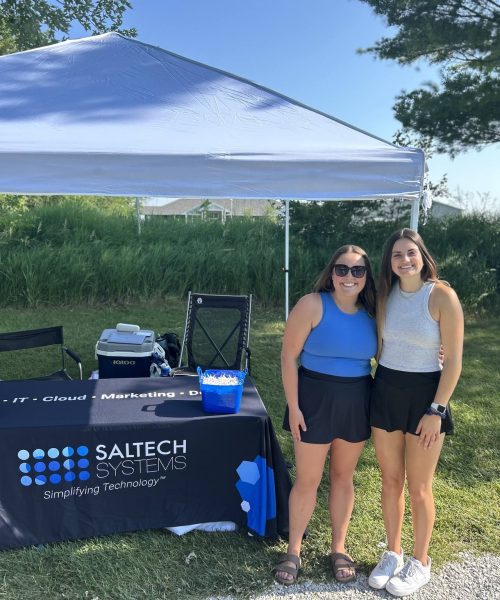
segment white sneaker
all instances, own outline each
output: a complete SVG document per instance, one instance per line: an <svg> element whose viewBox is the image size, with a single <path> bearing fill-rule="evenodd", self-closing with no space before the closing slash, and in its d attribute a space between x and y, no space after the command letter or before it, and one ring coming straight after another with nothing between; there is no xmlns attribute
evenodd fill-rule
<svg viewBox="0 0 500 600"><path fill-rule="evenodd" d="M368 583L372 588L379 589L385 588L388 581L404 567L403 551L400 555L392 551L384 551L378 563L371 573L368 579Z"/></svg>
<svg viewBox="0 0 500 600"><path fill-rule="evenodd" d="M395 596L400 597L408 596L416 591L429 582L431 575L431 560L429 556L427 566L422 565L422 563L412 556L406 562L402 570L395 576L390 579L386 586L386 591Z"/></svg>

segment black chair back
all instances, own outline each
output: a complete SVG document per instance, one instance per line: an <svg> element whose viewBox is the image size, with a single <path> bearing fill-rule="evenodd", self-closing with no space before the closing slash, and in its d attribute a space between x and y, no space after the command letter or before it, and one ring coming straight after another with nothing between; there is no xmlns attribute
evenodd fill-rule
<svg viewBox="0 0 500 600"><path fill-rule="evenodd" d="M181 353L181 365L185 348L186 350L188 369L194 371L198 366L204 369L229 369L240 370L244 361L244 367L250 368L249 361L250 357L249 338L251 307L251 295L220 295L189 292L187 308L186 324Z"/></svg>
<svg viewBox="0 0 500 600"><path fill-rule="evenodd" d="M14 379L33 379L37 380L58 379L72 379L66 368L64 355L68 355L77 363L80 379L82 379L82 368L80 358L70 349L64 346L63 326L57 326L45 328L4 333L0 333L0 352L15 352L15 356L1 359L0 368L0 379L11 379L10 372L18 374ZM32 350L51 347L52 353L37 353ZM39 369L43 370L47 366L48 374L38 374ZM50 369L51 364L56 370Z"/></svg>
<svg viewBox="0 0 500 600"><path fill-rule="evenodd" d="M0 352L36 348L50 345L63 344L63 330L62 326L51 327L39 329L5 333L0 333Z"/></svg>

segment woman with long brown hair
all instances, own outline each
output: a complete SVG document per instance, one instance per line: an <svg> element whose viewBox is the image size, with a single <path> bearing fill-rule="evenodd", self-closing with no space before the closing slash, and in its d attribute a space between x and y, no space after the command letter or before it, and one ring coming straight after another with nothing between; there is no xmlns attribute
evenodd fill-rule
<svg viewBox="0 0 500 600"><path fill-rule="evenodd" d="M419 234L408 228L394 232L387 242L382 261L378 292L377 314L379 347L379 358L372 394L370 419L376 455L382 474L382 508L387 538L387 548L368 580L372 587L385 590L396 596L408 596L430 581L431 560L428 553L435 517L432 482L445 436L453 431L449 402L461 373L463 337L463 314L457 295L447 283L439 280L436 264ZM404 508L404 488L407 479L411 506L414 541L412 556L404 563L401 542ZM439 359L440 345L445 352L442 365Z"/></svg>
<svg viewBox="0 0 500 600"><path fill-rule="evenodd" d="M289 540L287 553L275 568L276 580L285 585L295 583L300 565L300 553L303 535L315 507L317 490L322 477L326 456L330 453L330 489L329 506L332 528L330 559L336 581L347 582L356 577L354 561L346 552L345 541L354 501L353 474L365 442L370 437L369 402L372 378L370 360L376 354L375 289L370 263L365 252L357 246L346 245L337 250L319 277L311 293L301 298L290 314L285 328L281 358L283 383L287 404L283 427L292 433L294 444L296 477L289 501Z"/></svg>

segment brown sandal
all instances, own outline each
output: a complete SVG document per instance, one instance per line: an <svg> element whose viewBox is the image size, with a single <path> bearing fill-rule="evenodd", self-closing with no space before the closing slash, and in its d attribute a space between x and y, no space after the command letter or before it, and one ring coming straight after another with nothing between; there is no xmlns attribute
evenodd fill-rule
<svg viewBox="0 0 500 600"><path fill-rule="evenodd" d="M334 577L338 582L342 583L346 583L352 581L356 578L356 569L357 565L350 556L343 553L334 552L330 554L331 565L333 571ZM339 571L343 570L351 570L355 572L351 575L346 576L348 577L339 577ZM344 564L337 564L338 560L344 561Z"/></svg>
<svg viewBox="0 0 500 600"><path fill-rule="evenodd" d="M274 569L275 575L275 580L279 583L286 586L294 584L296 582L301 562L300 557L292 554L284 554L280 559ZM279 572L283 572L287 573L292 576L290 579L286 579L280 575L278 575ZM286 563L293 563L291 565Z"/></svg>

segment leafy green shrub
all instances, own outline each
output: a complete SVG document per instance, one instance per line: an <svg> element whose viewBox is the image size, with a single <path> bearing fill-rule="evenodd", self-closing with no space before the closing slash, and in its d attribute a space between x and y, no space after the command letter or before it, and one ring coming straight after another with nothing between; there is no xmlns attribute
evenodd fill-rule
<svg viewBox="0 0 500 600"><path fill-rule="evenodd" d="M484 215L473 213L474 214L444 219L432 219L421 228L421 233L428 247L437 260L440 277L448 281L457 292L465 308L471 312L492 311L500 306L500 270L500 215Z"/></svg>

